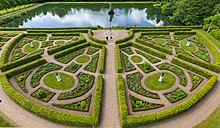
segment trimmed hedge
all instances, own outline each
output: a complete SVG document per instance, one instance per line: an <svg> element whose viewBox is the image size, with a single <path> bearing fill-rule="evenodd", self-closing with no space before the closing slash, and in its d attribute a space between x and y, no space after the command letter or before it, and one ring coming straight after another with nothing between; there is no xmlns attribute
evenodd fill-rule
<svg viewBox="0 0 220 128"><path fill-rule="evenodd" d="M99 72L102 74L104 74L105 70L105 65L106 53L106 49L104 45L102 48L102 52L100 58L100 67Z"/></svg>
<svg viewBox="0 0 220 128"><path fill-rule="evenodd" d="M26 31L28 29L24 28L20 28L6 27L0 27L0 31Z"/></svg>
<svg viewBox="0 0 220 128"><path fill-rule="evenodd" d="M212 42L206 37L198 31L196 31L196 35L202 42L206 44L212 54L214 59L214 63L217 64L215 63L220 63L220 54L218 50Z"/></svg>
<svg viewBox="0 0 220 128"><path fill-rule="evenodd" d="M177 55L177 57L184 60L192 63L200 66L206 68L215 72L219 72L220 70L220 66L215 65L207 63L208 62L201 61L192 57L188 56L186 56L180 53L180 54Z"/></svg>
<svg viewBox="0 0 220 128"><path fill-rule="evenodd" d="M26 33L25 36L47 36L47 34L45 33Z"/></svg>
<svg viewBox="0 0 220 128"><path fill-rule="evenodd" d="M106 44L107 44L107 41L98 39L93 37L93 34L91 28L88 32L88 35L89 39L97 43Z"/></svg>
<svg viewBox="0 0 220 128"><path fill-rule="evenodd" d="M13 49L19 42L21 40L24 38L24 34L22 34L20 35L12 40L12 41L8 43L8 44L3 51L0 58L1 60L0 59L0 64L4 64L8 62L8 58L10 54Z"/></svg>
<svg viewBox="0 0 220 128"><path fill-rule="evenodd" d="M57 59L71 53L78 50L86 47L90 45L88 42L86 43L84 43L71 48L69 48L55 54L54 57L56 59Z"/></svg>
<svg viewBox="0 0 220 128"><path fill-rule="evenodd" d="M128 115L128 108L126 104L126 100L124 81L122 75L123 74L118 74L117 77L117 85L118 95L119 107L120 117L120 121L122 128L127 124L126 120Z"/></svg>
<svg viewBox="0 0 220 128"><path fill-rule="evenodd" d="M220 40L220 29L215 29L211 31L211 35L218 40Z"/></svg>
<svg viewBox="0 0 220 128"><path fill-rule="evenodd" d="M72 33L77 32L88 33L89 29L70 29L64 30L66 29L56 30L29 30L28 28L27 33Z"/></svg>
<svg viewBox="0 0 220 128"><path fill-rule="evenodd" d="M91 44L89 45L97 48L102 48L104 45L93 42L88 42Z"/></svg>
<svg viewBox="0 0 220 128"><path fill-rule="evenodd" d="M173 58L171 62L172 63L184 68L193 72L197 72L196 73L205 77L209 79L210 78L214 75L210 73L199 68L195 66L193 66L179 59L175 58Z"/></svg>
<svg viewBox="0 0 220 128"><path fill-rule="evenodd" d="M173 35L195 35L197 33L193 31L177 31L173 33L175 34Z"/></svg>
<svg viewBox="0 0 220 128"><path fill-rule="evenodd" d="M7 76L1 75L0 76L0 82L4 90L13 100L26 109L31 112L39 116L51 121L63 124L69 125L88 126L97 126L99 123L101 110L102 96L103 84L103 80L101 75L98 76L96 86L94 98L94 106L92 112L92 116L78 115L65 112L63 112L40 105L32 101L24 96L18 92L11 86L6 77Z"/></svg>
<svg viewBox="0 0 220 128"><path fill-rule="evenodd" d="M135 41L146 46L151 47L155 49L165 53L168 54L172 55L172 51L163 47L150 42L143 40L139 38L135 38L137 39Z"/></svg>
<svg viewBox="0 0 220 128"><path fill-rule="evenodd" d="M61 46L52 48L47 51L49 55L56 53L71 47L81 44L87 41L85 40L87 39L82 39L80 40L79 40L75 42L70 43L62 45Z"/></svg>
<svg viewBox="0 0 220 128"><path fill-rule="evenodd" d="M143 35L169 35L171 33L168 31L152 31L148 32L142 32Z"/></svg>
<svg viewBox="0 0 220 128"><path fill-rule="evenodd" d="M158 27L152 26L154 27L150 26L134 26L136 27L132 26L128 26L128 27L125 28L128 29L169 29L167 28L174 29L174 28L177 29L185 28L192 29L200 29L203 27L201 26L166 26Z"/></svg>
<svg viewBox="0 0 220 128"><path fill-rule="evenodd" d="M148 124L159 121L159 120L166 119L181 113L187 110L197 103L203 97L211 90L217 80L217 76L215 75L213 76L212 76L210 80L197 92L188 99L177 105L173 107L172 107L160 112L151 113L149 114L145 114L133 116L127 116L124 114L125 116L122 117L123 122L122 126L125 127L140 126ZM122 101L122 98L121 99ZM121 114L121 111L120 112Z"/></svg>
<svg viewBox="0 0 220 128"><path fill-rule="evenodd" d="M128 34L129 35L125 37L115 41L116 44L123 43L133 38L133 34L134 30L132 29L131 28Z"/></svg>
<svg viewBox="0 0 220 128"><path fill-rule="evenodd" d="M29 28L26 30L60 30L69 29L67 30L71 29L69 30L74 29L93 29L94 30L95 29L96 31L97 27L89 26L87 27L68 27L54 28ZM49 4L50 4L50 3L49 2ZM63 4L63 3L62 2L62 4Z"/></svg>
<svg viewBox="0 0 220 128"><path fill-rule="evenodd" d="M81 34L78 32L74 33L53 33L52 36L79 36Z"/></svg>
<svg viewBox="0 0 220 128"><path fill-rule="evenodd" d="M5 74L7 77L11 77L19 74L34 68L44 64L48 62L43 58L40 59L35 61L22 66L16 68L5 73Z"/></svg>
<svg viewBox="0 0 220 128"><path fill-rule="evenodd" d="M121 56L119 45L114 46L117 48L115 48L116 50L115 55L116 53L115 57L116 55L116 69L118 73L121 73L122 71Z"/></svg>
<svg viewBox="0 0 220 128"><path fill-rule="evenodd" d="M171 32L180 31L190 31L193 29L189 28L161 28L147 29L140 29L134 28L134 32L144 32L157 31L167 31Z"/></svg>
<svg viewBox="0 0 220 128"><path fill-rule="evenodd" d="M33 61L36 60L40 59L41 57L42 59L41 54L34 54L27 57L23 58L22 58L18 60L8 63L1 65L0 69L2 70L0 71L7 71L8 70L22 65Z"/></svg>

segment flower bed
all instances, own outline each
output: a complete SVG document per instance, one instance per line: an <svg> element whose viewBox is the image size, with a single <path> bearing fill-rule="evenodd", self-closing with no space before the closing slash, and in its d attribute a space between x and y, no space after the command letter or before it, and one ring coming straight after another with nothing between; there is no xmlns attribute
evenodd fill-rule
<svg viewBox="0 0 220 128"><path fill-rule="evenodd" d="M178 88L173 91L168 93L166 93L164 94L167 99L172 103L179 101L186 97L187 95L182 89Z"/></svg>
<svg viewBox="0 0 220 128"><path fill-rule="evenodd" d="M204 79L201 77L193 73L189 72L192 82L192 86L190 90L191 91L192 91L197 88Z"/></svg>
<svg viewBox="0 0 220 128"><path fill-rule="evenodd" d="M92 55L100 50L92 47L89 47L87 53L87 54Z"/></svg>
<svg viewBox="0 0 220 128"><path fill-rule="evenodd" d="M27 72L16 77L15 78L16 82L17 82L19 87L21 88L23 92L27 93L28 92L26 88L25 82L28 76L30 75L31 71Z"/></svg>
<svg viewBox="0 0 220 128"><path fill-rule="evenodd" d="M39 88L34 92L31 94L31 96L36 98L42 101L46 102L50 101L50 99L56 94L53 92L51 92L42 87Z"/></svg>
<svg viewBox="0 0 220 128"><path fill-rule="evenodd" d="M135 50L137 54L139 54L143 56L144 57L153 64L156 63L160 62L161 60L158 59L150 55L146 54L143 52L139 50Z"/></svg>
<svg viewBox="0 0 220 128"><path fill-rule="evenodd" d="M58 61L65 64L69 63L69 62L78 56L84 53L85 49L80 49L82 50L79 50L75 52L69 54L58 59L56 60Z"/></svg>
<svg viewBox="0 0 220 128"><path fill-rule="evenodd" d="M121 50L129 55L134 54L134 53L130 47L124 47L126 48L121 48L123 49Z"/></svg>
<svg viewBox="0 0 220 128"><path fill-rule="evenodd" d="M73 73L77 72L82 65L76 64L77 63L73 63L71 64L64 69L66 71Z"/></svg>
<svg viewBox="0 0 220 128"><path fill-rule="evenodd" d="M142 64L138 64L138 66L143 72L147 74L148 73L156 70L149 64L150 63L145 62Z"/></svg>
<svg viewBox="0 0 220 128"><path fill-rule="evenodd" d="M99 53L95 54L93 57L92 55L92 59L91 62L84 68L87 72L88 71L95 73L97 68L99 57Z"/></svg>

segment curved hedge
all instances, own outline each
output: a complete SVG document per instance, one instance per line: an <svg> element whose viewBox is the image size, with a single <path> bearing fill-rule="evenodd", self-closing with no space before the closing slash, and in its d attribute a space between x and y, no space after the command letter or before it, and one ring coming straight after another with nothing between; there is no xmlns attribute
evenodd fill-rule
<svg viewBox="0 0 220 128"><path fill-rule="evenodd" d="M150 42L144 40L139 38L135 38L137 39L135 40L136 42L146 46L151 47L162 52L172 55L172 50L167 49L163 47Z"/></svg>
<svg viewBox="0 0 220 128"><path fill-rule="evenodd" d="M124 85L123 79L121 74L119 74L117 79L118 93L119 100L120 114L120 120L122 127L128 127L141 126L155 122L156 122L163 119L169 118L176 115L181 113L187 110L191 107L210 91L214 85L217 80L218 76L216 75L211 75L211 76L207 83L197 92L188 99L177 105L173 107L167 109L160 112L158 112L147 114L136 115L132 116L133 115L128 115L128 111L127 107L126 100Z"/></svg>
<svg viewBox="0 0 220 128"><path fill-rule="evenodd" d="M0 70L3 71L7 71L8 70L22 65L33 61L38 59L42 58L41 55L42 54L34 54L27 57L23 58L22 58L18 60L11 62L1 65Z"/></svg>
<svg viewBox="0 0 220 128"><path fill-rule="evenodd" d="M125 37L115 41L116 44L123 43L133 38L133 31L134 33L133 29L130 29L129 33L128 31L128 36Z"/></svg>
<svg viewBox="0 0 220 128"><path fill-rule="evenodd" d="M0 63L1 65L7 63L8 61L8 57L13 49L18 43L18 42L24 38L25 36L26 35L22 34L18 36L8 43L6 47L4 49L1 55L0 59Z"/></svg>
<svg viewBox="0 0 220 128"><path fill-rule="evenodd" d="M180 54L177 55L177 57L184 60L192 63L200 66L206 68L215 72L219 72L220 70L220 66L215 65L207 63L208 62L201 61L192 57L184 55L180 53Z"/></svg>
<svg viewBox="0 0 220 128"><path fill-rule="evenodd" d="M97 43L106 44L107 44L107 41L98 39L93 37L93 34L91 28L88 32L88 35L89 39Z"/></svg>
<svg viewBox="0 0 220 128"><path fill-rule="evenodd" d="M198 36L198 38L206 44L213 56L215 64L218 63L220 63L220 54L218 50L212 42L206 37L198 31L196 31L196 36Z"/></svg>

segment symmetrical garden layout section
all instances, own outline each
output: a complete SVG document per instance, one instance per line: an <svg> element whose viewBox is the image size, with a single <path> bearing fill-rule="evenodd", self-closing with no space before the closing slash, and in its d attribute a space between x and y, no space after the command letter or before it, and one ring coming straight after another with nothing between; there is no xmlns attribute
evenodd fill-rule
<svg viewBox="0 0 220 128"><path fill-rule="evenodd" d="M219 65L220 61L219 52L207 38L198 31L199 27L165 27L149 28L127 27L127 36L118 40L114 44L104 40L104 35L102 36L96 28L88 29L57 29L55 30L33 29L21 32L11 32L9 28L8 30L0 33L0 47L2 47L1 62L0 70L2 71L0 79L1 84L6 93L14 100L23 107L37 115L49 120L63 124L85 126L98 126L100 121L101 115L102 94L105 72L105 66L109 65L105 63L106 51L105 45L114 45L115 55L112 55L116 61L116 68L114 72L118 72L117 81L120 117L121 126L126 127L139 126L144 125L164 119L186 111L205 95L213 86L217 79L216 72L220 71ZM121 34L118 30L111 30L117 36ZM158 81L162 73L164 77L163 82Z"/></svg>

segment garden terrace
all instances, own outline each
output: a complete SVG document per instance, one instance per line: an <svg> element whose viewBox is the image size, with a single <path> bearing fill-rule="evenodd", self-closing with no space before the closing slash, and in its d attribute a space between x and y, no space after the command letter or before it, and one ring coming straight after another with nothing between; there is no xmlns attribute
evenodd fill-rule
<svg viewBox="0 0 220 128"><path fill-rule="evenodd" d="M22 29L17 28L18 32L12 32L13 28L4 28L0 34L2 40L0 43L1 50L0 67L1 71L0 78L0 82L5 92L16 102L29 111L41 117L58 123L76 126L94 126L107 127L105 122L111 122L109 118L113 121L119 120L116 116L120 115L121 127L145 126L150 123L154 122L174 116L187 110L203 97L214 85L217 80L217 74L220 70L218 63L220 63L220 55L219 51L207 37L195 29L200 29L197 27L124 27L124 29L113 27L112 29L113 39L105 40L105 36L111 33L108 29L94 28L59 28L53 29L49 28L45 29L42 28ZM158 81L163 72L165 77L162 82ZM115 115L114 117L108 116L110 110ZM115 80L117 80L117 89L116 91ZM186 46L187 42L190 42L190 46ZM59 75L61 79L60 83L58 80Z"/></svg>

